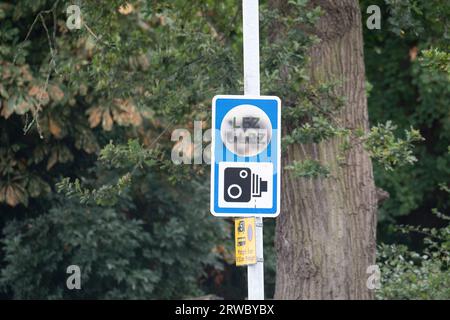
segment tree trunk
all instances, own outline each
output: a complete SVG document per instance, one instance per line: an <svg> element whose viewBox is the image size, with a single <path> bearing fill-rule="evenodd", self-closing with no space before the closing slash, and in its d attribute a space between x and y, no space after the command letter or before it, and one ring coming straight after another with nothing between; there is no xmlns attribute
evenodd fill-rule
<svg viewBox="0 0 450 320"><path fill-rule="evenodd" d="M276 299L370 299L374 294L366 288L367 276L366 271L368 266L375 264L376 238L376 218L377 202L371 160L360 144L349 150L345 166L339 166L336 159L341 141L337 138L319 144L303 145L291 145L283 158L283 166L296 160L313 159L330 166L331 176L327 178L306 179L294 177L291 171L283 171L282 182L282 211L277 221L276 248L277 252ZM365 71L363 57L363 47L361 15L357 0L312 0L312 6L320 5L325 13L316 26L313 32L319 36L322 41L311 49L310 74L312 83L340 80L342 84L336 88L336 94L346 98L346 104L341 113L339 123L348 128L368 130L367 101L365 91ZM279 5L288 1L273 0L272 4Z"/></svg>

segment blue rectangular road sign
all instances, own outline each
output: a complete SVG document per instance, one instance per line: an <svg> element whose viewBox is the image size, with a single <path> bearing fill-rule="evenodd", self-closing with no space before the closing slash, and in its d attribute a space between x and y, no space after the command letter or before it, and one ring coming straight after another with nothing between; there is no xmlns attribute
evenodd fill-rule
<svg viewBox="0 0 450 320"><path fill-rule="evenodd" d="M244 216L277 217L280 211L280 182L281 138L281 102L278 97L270 96L256 96L220 95L214 97L212 107L211 179L211 197L210 210L213 215L229 217L234 216Z"/></svg>

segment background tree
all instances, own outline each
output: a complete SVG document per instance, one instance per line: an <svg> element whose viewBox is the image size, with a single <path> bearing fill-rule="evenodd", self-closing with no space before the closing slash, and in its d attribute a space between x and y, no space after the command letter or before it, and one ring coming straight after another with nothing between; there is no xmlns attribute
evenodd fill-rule
<svg viewBox="0 0 450 320"><path fill-rule="evenodd" d="M397 223L419 224L427 227L438 226L443 223L429 212L437 206L446 212L450 205L448 194L439 188L439 184L443 183L447 185L450 181L448 145L450 144L449 130L450 120L448 114L450 102L450 84L448 78L449 59L444 59L449 50L449 24L450 8L448 3L439 1L383 1L363 1L362 12L371 4L378 4L382 11L382 28L378 30L364 29L365 61L369 86L368 100L370 120L374 123L384 123L388 120L393 120L400 130L407 129L412 125L422 133L427 142L416 145L415 155L420 160L413 166L407 166L388 172L375 163L374 170L377 185L389 193L389 197L379 209L379 222L378 235L380 240L389 243L408 240L393 231L393 226ZM419 249L421 240L414 236L410 241ZM441 66L430 69L431 65Z"/></svg>
<svg viewBox="0 0 450 320"><path fill-rule="evenodd" d="M382 30L364 30L367 74L370 83L369 112L371 121L394 120L400 129L413 125L422 132L427 142L418 145L415 151L418 161L416 165L399 168L392 172L386 172L375 164L374 171L377 185L388 191L390 196L379 209L379 247L378 260L381 267L382 287L376 296L385 299L448 299L450 295L448 288L450 249L448 245L448 218L441 213L448 213L449 203L448 191L449 177L449 120L450 92L449 26L450 4L439 1L386 1L363 1L362 10L369 5L378 4L382 10ZM399 228L397 224L409 224Z"/></svg>
<svg viewBox="0 0 450 320"><path fill-rule="evenodd" d="M330 177L298 177L295 172L284 170L282 182L282 211L277 223L277 277L275 298L284 299L366 299L372 297L366 286L366 268L375 263L377 199L369 154L360 143L346 150L344 159L339 159L340 146L344 140L338 133L331 132L329 136L324 135L315 141L307 141L290 145L283 159L285 165L293 161L301 161L310 160L328 164ZM358 1L311 1L311 7L319 6L324 11L315 27L308 31L318 37L318 43L311 47L308 73L313 85L334 82L338 83L334 88L334 94L345 99L342 109L335 112L332 120L343 128L351 130L358 130L365 134L369 131L365 85L365 76L361 16ZM303 124L292 122L291 127L297 128ZM287 2L280 4L286 6Z"/></svg>
<svg viewBox="0 0 450 320"><path fill-rule="evenodd" d="M20 298L175 298L201 294L202 281L212 278L213 284L221 285L221 271L231 260L223 241L231 236L227 223L210 217L207 207L198 204L208 202L205 181L195 174L204 171L203 167L171 166L170 153L173 144L170 140L171 129L177 125L190 125L193 105L197 107L210 96L201 89L207 77L212 86L222 85L222 74L211 72L214 60L226 64L224 57L235 56L222 52L218 57L210 44L214 39L205 20L198 17L184 27L185 16L206 9L198 4L192 8L185 7L182 2L130 2L131 7L124 8L125 1L87 1L80 3L83 24L80 30L69 30L66 25L66 9L71 1L2 1L0 5L1 31L1 99L0 226L5 227L2 239L0 284L6 297ZM57 195L56 185L63 177L78 178L84 188L99 189L92 198L86 196L84 201L70 201ZM84 284L82 292L65 289L65 270L69 264L80 264ZM100 149L105 146L105 155L113 157L112 161L95 162ZM153 157L139 158L143 146L151 150ZM107 143L111 140L126 144L117 150ZM202 120L207 112L204 104L197 119ZM127 144L134 137L138 142Z"/></svg>

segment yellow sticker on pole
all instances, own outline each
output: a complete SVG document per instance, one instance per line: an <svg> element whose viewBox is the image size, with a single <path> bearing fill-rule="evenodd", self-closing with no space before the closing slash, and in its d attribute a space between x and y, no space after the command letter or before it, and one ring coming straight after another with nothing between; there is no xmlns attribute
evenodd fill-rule
<svg viewBox="0 0 450 320"><path fill-rule="evenodd" d="M238 266L248 265L252 264L256 264L257 260L256 254L255 227L255 218L253 217L251 218L243 218L235 219L235 242L236 264Z"/></svg>

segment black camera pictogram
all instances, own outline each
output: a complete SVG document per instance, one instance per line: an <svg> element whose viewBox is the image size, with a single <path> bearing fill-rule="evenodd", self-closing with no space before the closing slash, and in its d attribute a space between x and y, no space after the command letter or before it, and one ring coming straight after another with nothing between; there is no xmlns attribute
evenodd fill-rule
<svg viewBox="0 0 450 320"><path fill-rule="evenodd" d="M257 174L252 173L249 168L239 167L230 167L225 169L224 174L224 200L227 202L249 202L252 197L261 197L263 192L267 192L267 181L263 181Z"/></svg>

